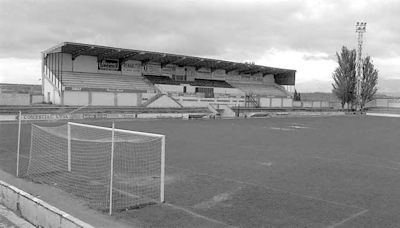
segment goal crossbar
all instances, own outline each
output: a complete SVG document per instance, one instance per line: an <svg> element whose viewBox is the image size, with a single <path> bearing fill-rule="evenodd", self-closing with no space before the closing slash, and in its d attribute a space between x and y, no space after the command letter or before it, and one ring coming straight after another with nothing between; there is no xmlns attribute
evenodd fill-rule
<svg viewBox="0 0 400 228"><path fill-rule="evenodd" d="M126 133L139 135L151 137L158 137L160 138L165 137L164 135L152 133L141 132L128 130L120 129L114 129L115 132ZM99 126L83 124L80 123L68 122L68 125L71 125L85 127L89 128L102 130L113 131L113 129L111 128Z"/></svg>

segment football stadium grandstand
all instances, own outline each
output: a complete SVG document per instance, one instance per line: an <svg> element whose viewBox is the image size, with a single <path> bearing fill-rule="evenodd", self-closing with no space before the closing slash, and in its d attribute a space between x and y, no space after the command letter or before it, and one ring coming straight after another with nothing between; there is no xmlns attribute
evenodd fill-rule
<svg viewBox="0 0 400 228"><path fill-rule="evenodd" d="M78 43L64 42L42 52L42 88L45 102L60 105L83 106L117 106L171 108L184 107L206 107L212 104L222 104L231 107L292 107L292 96L284 86L295 87L295 70L276 68L252 64L205 58L155 52L109 47Z"/></svg>

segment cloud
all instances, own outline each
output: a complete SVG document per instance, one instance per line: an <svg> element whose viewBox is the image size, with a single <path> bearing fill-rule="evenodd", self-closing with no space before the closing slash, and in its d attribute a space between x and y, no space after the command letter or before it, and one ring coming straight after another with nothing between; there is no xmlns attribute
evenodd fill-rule
<svg viewBox="0 0 400 228"><path fill-rule="evenodd" d="M273 62L279 65L291 65L297 68L299 76L309 78L318 73L300 74L304 71L314 73L315 64L325 63L330 66L326 69L331 69L331 60L343 44L353 49L356 45L355 22L361 20L367 21L367 32L365 36L365 54L371 55L373 59L385 59L389 61L400 57L400 26L396 25L400 18L400 1L390 0L357 0L353 1L341 0L334 1L324 0L270 0L266 1L256 0L241 1L183 0L137 0L133 1L123 0L106 1L82 0L56 1L44 0L1 0L0 8L0 58L39 59L42 51L63 41L79 42L118 47L174 53L238 61L258 61L262 59L269 59L268 52L273 49L285 53L302 53L302 56L286 57L305 64L312 69L305 69L303 65L269 61L265 64L271 67ZM324 78L329 78L332 73L322 68L320 74ZM393 65L378 65L392 69ZM382 70L382 76L387 71Z"/></svg>
<svg viewBox="0 0 400 228"><path fill-rule="evenodd" d="M319 54L314 54L312 55L308 54L304 54L303 57L303 59L307 61L310 60L331 60L336 61L336 57L335 55Z"/></svg>
<svg viewBox="0 0 400 228"><path fill-rule="evenodd" d="M306 51L318 51L332 54L344 44L352 45L355 37L354 24L359 16L371 17L371 34L367 36L377 37L386 41L385 45L391 45L399 48L398 40L399 28L393 22L400 10L400 4L395 2L374 2L366 7L362 7L362 12L358 10L362 2L349 5L348 1L277 1L143 1L94 1L82 0L60 1L27 0L17 1L3 0L1 4L1 30L8 36L2 36L0 48L1 57L36 57L38 52L63 41L73 41L134 48L176 52L195 55L203 55L222 56L226 51L237 47L256 57L267 48L288 48ZM367 42L374 54L383 55L391 53L392 48L385 50L379 43ZM377 31L383 28L391 28L384 33ZM385 15L375 13L385 11Z"/></svg>
<svg viewBox="0 0 400 228"><path fill-rule="evenodd" d="M11 58L2 58L0 61L0 83L16 83L37 84L41 84L41 64L40 60L23 59Z"/></svg>

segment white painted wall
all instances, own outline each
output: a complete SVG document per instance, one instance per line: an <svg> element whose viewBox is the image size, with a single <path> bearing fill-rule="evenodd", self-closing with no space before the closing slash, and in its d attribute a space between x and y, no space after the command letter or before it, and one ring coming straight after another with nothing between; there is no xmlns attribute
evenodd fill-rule
<svg viewBox="0 0 400 228"><path fill-rule="evenodd" d="M321 107L325 108L328 107L329 107L329 102L327 101L321 101Z"/></svg>
<svg viewBox="0 0 400 228"><path fill-rule="evenodd" d="M313 101L312 103L312 107L315 108L320 108L321 106L321 101Z"/></svg>
<svg viewBox="0 0 400 228"><path fill-rule="evenodd" d="M379 107L388 107L388 99L376 99L376 106Z"/></svg>
<svg viewBox="0 0 400 228"><path fill-rule="evenodd" d="M284 107L292 107L293 105L293 100L291 99L286 98L282 98L283 106Z"/></svg>
<svg viewBox="0 0 400 228"><path fill-rule="evenodd" d="M269 75L265 75L263 78L263 82L267 84L271 84L275 83L274 75L272 74L267 74Z"/></svg>
<svg viewBox="0 0 400 228"><path fill-rule="evenodd" d="M115 96L114 93L102 92L92 92L92 100L91 105L96 106L96 105L103 106L114 106L114 100Z"/></svg>
<svg viewBox="0 0 400 228"><path fill-rule="evenodd" d="M293 107L302 107L302 102L300 101L293 101Z"/></svg>
<svg viewBox="0 0 400 228"><path fill-rule="evenodd" d="M89 104L89 92L83 91L64 91L64 105L75 105L84 106Z"/></svg>
<svg viewBox="0 0 400 228"><path fill-rule="evenodd" d="M183 91L183 86L181 85L176 85L160 84L156 84L155 86L161 90L162 91L166 93L169 92L182 93Z"/></svg>
<svg viewBox="0 0 400 228"><path fill-rule="evenodd" d="M137 106L138 104L138 97L136 93L118 93L117 96L117 105L120 106Z"/></svg>
<svg viewBox="0 0 400 228"><path fill-rule="evenodd" d="M42 103L44 100L43 95L32 95L32 101L31 99L32 104Z"/></svg>
<svg viewBox="0 0 400 228"><path fill-rule="evenodd" d="M388 103L388 107L393 108L400 108L400 103Z"/></svg>
<svg viewBox="0 0 400 228"><path fill-rule="evenodd" d="M262 97L260 97L260 101L259 99L260 105L262 107L270 107L270 98Z"/></svg>
<svg viewBox="0 0 400 228"><path fill-rule="evenodd" d="M16 94L0 93L0 105L30 105L30 94Z"/></svg>
<svg viewBox="0 0 400 228"><path fill-rule="evenodd" d="M311 101L303 101L302 104L303 102L303 107L311 108L313 104L313 102Z"/></svg>
<svg viewBox="0 0 400 228"><path fill-rule="evenodd" d="M188 97L183 96L180 96L176 97L172 97L183 106L186 107L208 107L209 103L216 104L227 105L231 107L234 106L244 106L245 100L244 102L244 98L232 98L234 97L228 98L202 98L194 97L186 96Z"/></svg>
<svg viewBox="0 0 400 228"><path fill-rule="evenodd" d="M214 87L214 93L216 94L220 94L235 95L239 95L244 96L245 94L242 90L235 88L226 88Z"/></svg>
<svg viewBox="0 0 400 228"><path fill-rule="evenodd" d="M282 99L280 98L271 98L271 107L281 107L282 105Z"/></svg>
<svg viewBox="0 0 400 228"><path fill-rule="evenodd" d="M73 69L72 55L70 54L62 53L62 70L65 71L72 71Z"/></svg>
<svg viewBox="0 0 400 228"><path fill-rule="evenodd" d="M43 83L44 89L43 87L44 97L44 101L47 102L51 102L54 104L61 104L61 96L59 92L55 86L51 83L49 78L45 77L43 77Z"/></svg>
<svg viewBox="0 0 400 228"><path fill-rule="evenodd" d="M73 71L82 72L98 73L98 68L97 57L91 56L87 56L81 55L77 57L76 57L74 61L72 62L73 64Z"/></svg>
<svg viewBox="0 0 400 228"><path fill-rule="evenodd" d="M147 107L156 108L177 108L181 107L177 102L170 97L166 96L168 95L163 95L148 105L147 106Z"/></svg>

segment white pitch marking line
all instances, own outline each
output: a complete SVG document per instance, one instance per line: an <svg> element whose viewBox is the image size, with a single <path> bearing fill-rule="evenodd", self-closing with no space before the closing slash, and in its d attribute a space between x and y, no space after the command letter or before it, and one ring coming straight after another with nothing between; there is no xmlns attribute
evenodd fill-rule
<svg viewBox="0 0 400 228"><path fill-rule="evenodd" d="M351 205L339 202L328 200L323 199L311 196L298 193L291 192L289 191L271 187L259 185L252 183L237 180L229 178L216 176L208 174L202 173L193 172L192 170L173 166L167 166L170 168L181 169L196 175L201 175L224 180L246 185L263 188L266 189L278 192L280 192L292 195L310 199L322 202L329 204L341 206L349 208L353 208L361 210L365 210L366 209L358 206L352 205Z"/></svg>
<svg viewBox="0 0 400 228"><path fill-rule="evenodd" d="M204 219L210 222L211 222L222 225L232 227L236 227L234 226L230 226L227 224L223 222L210 218L194 212L183 207L175 205L168 203L164 203L164 205L166 205L172 208L183 211L195 217Z"/></svg>
<svg viewBox="0 0 400 228"><path fill-rule="evenodd" d="M362 166L372 167L379 168L394 170L400 171L400 168L384 166L376 165L365 163L360 163L348 161L343 160L339 159L331 158L327 158L316 156L312 156L312 158L321 160L325 160L327 161L339 163L346 164L352 164Z"/></svg>
<svg viewBox="0 0 400 228"><path fill-rule="evenodd" d="M334 228L343 224L351 220L364 214L368 212L368 210L366 209L364 210L354 214L343 220L339 222L332 225L328 226L328 228Z"/></svg>
<svg viewBox="0 0 400 228"><path fill-rule="evenodd" d="M367 116L371 116L386 117L398 117L396 118L400 117L400 114L396 114L382 113L366 113Z"/></svg>
<svg viewBox="0 0 400 228"><path fill-rule="evenodd" d="M293 125L289 127L292 127L290 128L301 129L310 129L310 127L303 126Z"/></svg>
<svg viewBox="0 0 400 228"><path fill-rule="evenodd" d="M271 130L277 130L288 131L292 131L296 129L284 128L274 127L270 127Z"/></svg>

